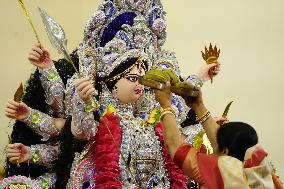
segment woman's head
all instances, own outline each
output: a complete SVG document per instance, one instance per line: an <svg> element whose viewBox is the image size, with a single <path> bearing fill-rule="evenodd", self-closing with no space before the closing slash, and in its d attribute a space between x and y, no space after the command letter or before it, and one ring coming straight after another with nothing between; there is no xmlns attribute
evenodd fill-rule
<svg viewBox="0 0 284 189"><path fill-rule="evenodd" d="M122 63L113 70L107 78L102 78L102 80L106 85L113 95L122 103L132 103L138 100L138 99L141 95L142 94L144 89L143 85L139 84L138 81L139 76L143 76L147 70L147 64L139 58L131 58L124 62Z"/></svg>
<svg viewBox="0 0 284 189"><path fill-rule="evenodd" d="M245 123L241 122L228 122L230 123L226 123L219 128L217 132L217 141L219 152L222 153L222 152L228 155L236 158L243 162L244 158L247 149L257 144L258 142L258 137L256 132L254 128L251 126Z"/></svg>

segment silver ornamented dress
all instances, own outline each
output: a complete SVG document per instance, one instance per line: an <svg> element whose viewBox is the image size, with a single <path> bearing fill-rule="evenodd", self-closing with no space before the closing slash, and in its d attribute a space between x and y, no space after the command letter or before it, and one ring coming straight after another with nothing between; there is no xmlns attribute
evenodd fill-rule
<svg viewBox="0 0 284 189"><path fill-rule="evenodd" d="M122 188L171 188L171 185L165 165L165 156L162 149L162 145L159 138L156 133L155 127L145 125L145 118L149 119L148 115L140 116L136 116L143 113L141 112L135 112L136 109L133 104L121 104L107 89L101 96L101 112L109 112L109 108L119 119L119 124L121 135L121 140L111 141L110 145L117 145L119 149L119 156L118 162L120 173L119 180ZM87 183L91 188L96 186L96 162L94 161L92 156L96 156L95 148L90 147L96 143L103 143L106 141L98 141L95 135L92 141L92 135L90 138L91 141L82 154L78 154L74 161L69 184L69 188L81 188ZM101 125L95 124L91 124L98 129L96 136L102 128ZM118 150L117 148L113 148L114 151ZM108 156L107 152L104 156ZM112 166L107 164L104 166ZM155 103L153 99L152 104ZM178 173L182 175L180 171Z"/></svg>

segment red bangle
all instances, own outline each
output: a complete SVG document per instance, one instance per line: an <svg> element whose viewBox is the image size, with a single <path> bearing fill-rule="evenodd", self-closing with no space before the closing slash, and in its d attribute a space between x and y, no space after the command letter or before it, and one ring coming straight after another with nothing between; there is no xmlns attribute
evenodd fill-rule
<svg viewBox="0 0 284 189"><path fill-rule="evenodd" d="M176 165L181 169L182 169L183 163L191 147L191 146L187 144L184 144L180 146L177 150L174 156L174 159L173 160Z"/></svg>

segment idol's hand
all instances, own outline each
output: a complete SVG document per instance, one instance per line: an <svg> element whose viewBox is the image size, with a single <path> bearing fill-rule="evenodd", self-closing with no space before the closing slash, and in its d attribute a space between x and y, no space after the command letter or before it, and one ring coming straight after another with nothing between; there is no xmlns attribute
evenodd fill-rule
<svg viewBox="0 0 284 189"><path fill-rule="evenodd" d="M196 75L204 82L208 81L209 80L213 77L214 77L219 74L219 73L221 70L221 64L218 62L215 63L203 65L197 72Z"/></svg>
<svg viewBox="0 0 284 189"><path fill-rule="evenodd" d="M30 152L29 147L26 146L20 143L15 143L13 144L8 144L6 148L6 154L9 161L10 162L16 164L16 163L20 163L28 161L31 155Z"/></svg>
<svg viewBox="0 0 284 189"><path fill-rule="evenodd" d="M227 117L214 117L214 119L218 125L222 125L228 122L229 121Z"/></svg>
<svg viewBox="0 0 284 189"><path fill-rule="evenodd" d="M95 89L91 81L91 79L90 77L86 77L84 78L78 79L76 83L75 82L75 87L77 92L79 96L83 101L87 103L88 102L91 100L92 96L95 92Z"/></svg>
<svg viewBox="0 0 284 189"><path fill-rule="evenodd" d="M27 118L28 117L30 113L30 109L25 103L21 102L17 102L13 100L9 100L7 104L5 110L5 115L10 118L13 119L19 120L23 120Z"/></svg>
<svg viewBox="0 0 284 189"><path fill-rule="evenodd" d="M36 66L41 69L49 68L53 66L53 62L51 61L50 54L41 44L35 44L34 46L28 55L28 59L31 63L32 64Z"/></svg>
<svg viewBox="0 0 284 189"><path fill-rule="evenodd" d="M171 107L172 94L171 89L171 85L169 81L166 84L164 89L160 90L155 90L155 99L160 103L161 107L165 109L166 108Z"/></svg>

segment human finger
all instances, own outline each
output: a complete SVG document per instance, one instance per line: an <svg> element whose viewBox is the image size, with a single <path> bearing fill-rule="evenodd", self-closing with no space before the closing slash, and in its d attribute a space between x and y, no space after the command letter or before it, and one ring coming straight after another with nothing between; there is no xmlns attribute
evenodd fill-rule
<svg viewBox="0 0 284 189"><path fill-rule="evenodd" d="M222 69L219 67L215 67L215 70L213 71L218 71L218 72Z"/></svg>
<svg viewBox="0 0 284 189"><path fill-rule="evenodd" d="M41 55L43 54L43 50L38 46L36 46L32 48L33 52L35 52L40 55Z"/></svg>
<svg viewBox="0 0 284 189"><path fill-rule="evenodd" d="M15 109L17 109L17 106L14 105L8 102L6 105L6 108Z"/></svg>
<svg viewBox="0 0 284 189"><path fill-rule="evenodd" d="M210 69L217 66L219 64L215 63L212 63L207 66L210 68Z"/></svg>
<svg viewBox="0 0 284 189"><path fill-rule="evenodd" d="M6 153L6 156L9 158L15 157L20 158L21 154L20 152L13 153L9 152L10 153Z"/></svg>
<svg viewBox="0 0 284 189"><path fill-rule="evenodd" d="M91 79L90 77L84 77L86 78L78 79L75 84L76 87L80 85L82 83L88 81L92 80Z"/></svg>
<svg viewBox="0 0 284 189"><path fill-rule="evenodd" d="M8 103L13 105L18 108L21 104L20 103L15 101L11 99L11 100L8 101Z"/></svg>
<svg viewBox="0 0 284 189"><path fill-rule="evenodd" d="M94 88L90 88L86 93L86 96L88 96L92 95L95 91L95 89Z"/></svg>
<svg viewBox="0 0 284 189"><path fill-rule="evenodd" d="M40 59L30 54L28 56L28 60L30 61L34 61L38 62L39 60Z"/></svg>
<svg viewBox="0 0 284 189"><path fill-rule="evenodd" d="M16 116L13 114L5 113L5 116L12 119L15 119Z"/></svg>
<svg viewBox="0 0 284 189"><path fill-rule="evenodd" d="M12 149L17 148L17 147L16 143L12 144L8 144L6 148L11 148Z"/></svg>
<svg viewBox="0 0 284 189"><path fill-rule="evenodd" d="M37 58L41 58L41 53L40 55L37 51L33 51L28 54L31 55Z"/></svg>
<svg viewBox="0 0 284 189"><path fill-rule="evenodd" d="M76 87L76 90L82 92L84 88L88 86L89 84L90 86L90 82L88 81L86 81L82 83Z"/></svg>
<svg viewBox="0 0 284 189"><path fill-rule="evenodd" d="M24 146L22 143L14 143L15 148L20 149Z"/></svg>
<svg viewBox="0 0 284 189"><path fill-rule="evenodd" d="M7 148L6 151L8 153L20 153L20 150L16 148Z"/></svg>
<svg viewBox="0 0 284 189"><path fill-rule="evenodd" d="M5 112L11 114L16 114L17 111L13 109L7 108L5 108Z"/></svg>
<svg viewBox="0 0 284 189"><path fill-rule="evenodd" d="M88 86L87 84L87 86L83 88L81 92L84 93L85 93L94 86L90 85L92 84L90 82Z"/></svg>
<svg viewBox="0 0 284 189"><path fill-rule="evenodd" d="M20 158L21 157L13 157L9 158L9 161L12 163L16 164L17 162Z"/></svg>
<svg viewBox="0 0 284 189"><path fill-rule="evenodd" d="M39 48L43 51L46 51L45 47L41 44L39 44Z"/></svg>

